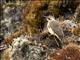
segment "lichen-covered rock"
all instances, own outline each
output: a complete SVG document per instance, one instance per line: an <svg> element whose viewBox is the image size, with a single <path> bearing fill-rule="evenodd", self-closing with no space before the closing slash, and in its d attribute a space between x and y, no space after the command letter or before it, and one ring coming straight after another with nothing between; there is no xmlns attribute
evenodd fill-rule
<svg viewBox="0 0 80 60"><path fill-rule="evenodd" d="M21 16L22 8L19 6L13 6L15 5L11 6L7 6L3 5L6 7L3 7L3 19L1 21L1 32L4 36L8 36L12 34L10 33L17 31L19 26L20 26L21 22L22 18L21 20Z"/></svg>
<svg viewBox="0 0 80 60"><path fill-rule="evenodd" d="M36 45L35 45L34 41L33 43L27 39L27 36L21 35L20 37L14 38L12 43L10 47L9 45L9 49L8 47L3 53L2 58L3 56L2 60L7 60L6 58L8 58L8 60L43 60L48 58L47 57L45 50L44 51L43 47ZM5 56L5 54L6 54L6 55ZM8 55L7 56L7 54L8 54Z"/></svg>

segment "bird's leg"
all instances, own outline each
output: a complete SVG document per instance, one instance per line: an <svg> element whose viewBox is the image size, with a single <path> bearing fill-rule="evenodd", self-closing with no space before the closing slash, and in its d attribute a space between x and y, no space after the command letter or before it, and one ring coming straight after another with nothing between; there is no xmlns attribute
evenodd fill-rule
<svg viewBox="0 0 80 60"><path fill-rule="evenodd" d="M56 37L54 37L55 39L56 44L57 42L57 44L59 48L59 43L57 41Z"/></svg>
<svg viewBox="0 0 80 60"><path fill-rule="evenodd" d="M62 44L63 44L60 38L56 35L55 37L57 38L56 41L57 39L57 43L60 48L62 48Z"/></svg>

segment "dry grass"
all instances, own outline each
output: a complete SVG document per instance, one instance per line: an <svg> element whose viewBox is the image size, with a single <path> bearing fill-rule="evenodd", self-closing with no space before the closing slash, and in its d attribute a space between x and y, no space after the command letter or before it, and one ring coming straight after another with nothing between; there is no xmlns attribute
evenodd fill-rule
<svg viewBox="0 0 80 60"><path fill-rule="evenodd" d="M38 0L39 1L29 1L27 5L25 7L23 11L23 22L26 26L24 27L27 28L27 31L30 35L34 33L38 33L40 29L39 27L41 26L42 20L39 20L37 16L38 10L40 7L44 5L46 1L42 1ZM36 17L37 17L37 18L36 19Z"/></svg>
<svg viewBox="0 0 80 60"><path fill-rule="evenodd" d="M27 30L27 32L30 34L37 33L41 33L44 27L46 21L43 17L44 14L48 12L52 13L53 15L53 12L55 16L59 14L57 13L60 12L56 10L59 10L53 6L57 5L59 0L51 1L53 0L47 1L49 0L39 0L37 1L29 1L27 5L25 7L23 11L23 16L22 14L23 22L26 26ZM52 8L52 9L51 10L51 8Z"/></svg>

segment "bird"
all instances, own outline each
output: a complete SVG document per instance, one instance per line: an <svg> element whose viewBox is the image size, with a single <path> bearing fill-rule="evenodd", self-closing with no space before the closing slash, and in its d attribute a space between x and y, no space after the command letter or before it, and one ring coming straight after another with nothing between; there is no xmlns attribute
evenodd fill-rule
<svg viewBox="0 0 80 60"><path fill-rule="evenodd" d="M63 41L62 43L62 41L64 37L64 33L62 28L61 27L59 23L60 22L56 20L54 16L50 15L48 16L46 16L46 20L49 22L47 22L47 26L48 32L52 35L54 35L57 39L56 38L57 42L56 40L58 46L61 48L62 48Z"/></svg>

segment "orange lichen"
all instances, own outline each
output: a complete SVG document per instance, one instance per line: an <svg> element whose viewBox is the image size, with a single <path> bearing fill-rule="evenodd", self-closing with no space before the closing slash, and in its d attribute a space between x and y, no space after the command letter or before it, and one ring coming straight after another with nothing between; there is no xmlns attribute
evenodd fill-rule
<svg viewBox="0 0 80 60"><path fill-rule="evenodd" d="M2 58L0 59L5 60L11 60L10 55L10 49L5 49L7 50L4 50L2 54Z"/></svg>
<svg viewBox="0 0 80 60"><path fill-rule="evenodd" d="M72 28L71 32L78 36L80 36L80 23L75 24L78 25L76 27Z"/></svg>

